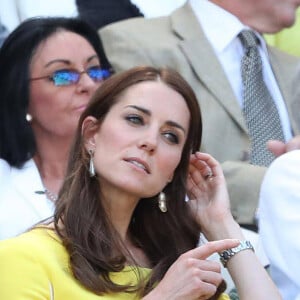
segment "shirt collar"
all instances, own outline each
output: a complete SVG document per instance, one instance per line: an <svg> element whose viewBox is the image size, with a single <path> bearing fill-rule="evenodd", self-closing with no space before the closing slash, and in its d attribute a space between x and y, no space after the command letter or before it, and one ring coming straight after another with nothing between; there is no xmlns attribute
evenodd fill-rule
<svg viewBox="0 0 300 300"><path fill-rule="evenodd" d="M244 29L251 29L245 25L234 15L208 0L189 0L189 3L202 27L204 33L214 49L216 53L221 53L229 47L236 38L239 33ZM260 40L263 49L266 51L266 47L265 42L262 36L258 33L254 31Z"/></svg>

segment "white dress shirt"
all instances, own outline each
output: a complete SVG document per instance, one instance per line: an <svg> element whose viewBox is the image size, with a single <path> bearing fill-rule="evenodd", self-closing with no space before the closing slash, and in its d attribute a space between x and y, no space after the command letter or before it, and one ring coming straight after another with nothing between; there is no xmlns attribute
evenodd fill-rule
<svg viewBox="0 0 300 300"><path fill-rule="evenodd" d="M0 159L0 240L15 236L25 231L37 223L52 216L54 211L54 204L43 194L36 193L36 191L45 191L36 165L32 159L26 162L23 167L19 169L12 167L4 160Z"/></svg>
<svg viewBox="0 0 300 300"><path fill-rule="evenodd" d="M3 23L7 28L10 32L16 28L21 22L31 17L48 16L76 17L78 15L77 8L75 0L15 0L0 0L0 17Z"/></svg>
<svg viewBox="0 0 300 300"><path fill-rule="evenodd" d="M272 163L268 169L262 184L259 205L259 224L261 240L266 254L270 261L270 273L274 281L278 287L282 295L284 300L291 300L300 299L300 278L299 274L300 266L300 150L294 150L283 155L278 158Z"/></svg>
<svg viewBox="0 0 300 300"><path fill-rule="evenodd" d="M239 38L238 35L243 29L250 29L241 22L237 17L208 0L188 0L197 18L200 23L207 38L211 44L219 60L237 98L239 102L240 107L242 107L243 103L242 93L243 87L241 75L241 59L244 54L244 50ZM261 35L254 31L257 35L260 41L259 51L262 59L263 67L263 76L266 84L273 98L278 109L286 142L292 138L292 132L287 110L269 61L266 44Z"/></svg>

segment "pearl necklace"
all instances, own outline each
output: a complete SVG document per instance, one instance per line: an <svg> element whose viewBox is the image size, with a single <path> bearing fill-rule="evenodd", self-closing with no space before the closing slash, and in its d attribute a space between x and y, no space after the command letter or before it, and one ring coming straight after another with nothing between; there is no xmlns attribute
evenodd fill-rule
<svg viewBox="0 0 300 300"><path fill-rule="evenodd" d="M44 192L46 196L50 201L55 202L57 201L58 197L58 195L50 191L49 189L45 188Z"/></svg>
<svg viewBox="0 0 300 300"><path fill-rule="evenodd" d="M57 201L58 197L58 195L50 191L50 190L46 188L42 191L35 191L36 194L42 194L46 195L46 198L52 202L55 203Z"/></svg>

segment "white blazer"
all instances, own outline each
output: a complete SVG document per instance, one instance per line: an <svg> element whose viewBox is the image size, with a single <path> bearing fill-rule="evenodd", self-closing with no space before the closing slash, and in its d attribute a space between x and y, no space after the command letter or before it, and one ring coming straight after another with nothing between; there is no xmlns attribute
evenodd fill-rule
<svg viewBox="0 0 300 300"><path fill-rule="evenodd" d="M43 194L36 193L36 191L43 191L44 189L39 172L33 160L31 159L25 163L23 167L20 169L12 167L4 160L0 159L0 240L15 236L25 231L40 221L52 216L54 211L54 204Z"/></svg>

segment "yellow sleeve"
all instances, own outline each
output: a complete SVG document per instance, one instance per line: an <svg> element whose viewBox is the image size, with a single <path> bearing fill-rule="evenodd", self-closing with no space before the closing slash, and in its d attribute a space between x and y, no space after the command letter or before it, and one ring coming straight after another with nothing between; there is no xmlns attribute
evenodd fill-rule
<svg viewBox="0 0 300 300"><path fill-rule="evenodd" d="M223 293L218 299L219 300L230 300L230 297L226 294Z"/></svg>
<svg viewBox="0 0 300 300"><path fill-rule="evenodd" d="M41 266L41 262L38 262L38 256L33 245L29 242L25 242L21 239L11 239L0 242L0 299L19 300L50 300L50 283L45 272Z"/></svg>

